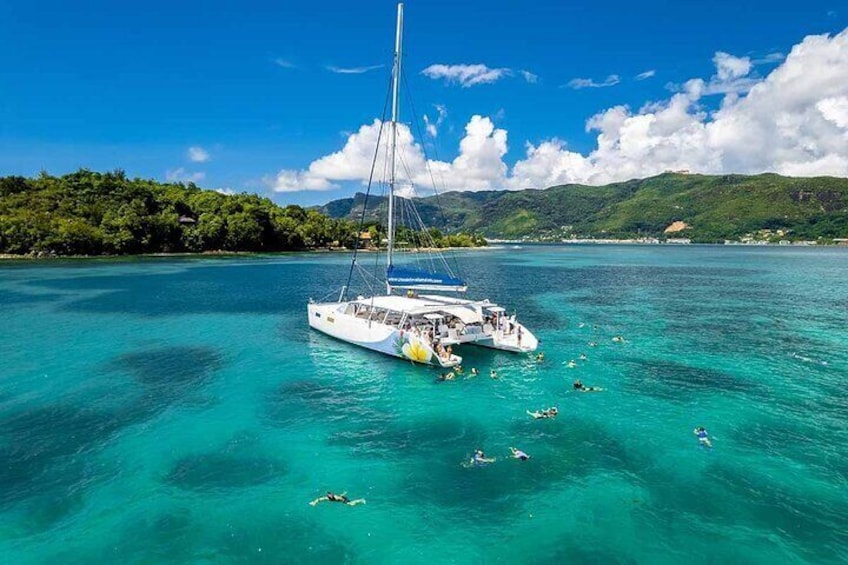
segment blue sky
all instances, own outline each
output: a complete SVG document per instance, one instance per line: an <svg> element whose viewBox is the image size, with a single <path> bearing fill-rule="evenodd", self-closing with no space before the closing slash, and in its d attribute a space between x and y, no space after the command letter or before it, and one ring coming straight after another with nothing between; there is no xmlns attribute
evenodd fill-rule
<svg viewBox="0 0 848 565"><path fill-rule="evenodd" d="M380 116L389 73L395 14L395 2L161 2L4 2L0 3L0 175L49 173L62 174L83 167L101 170L124 168L131 176L196 179L201 186L260 192L282 203L317 204L361 189L358 180L333 181L331 189L273 192L274 178L281 170L304 171L313 160L343 148L348 135ZM436 120L436 103L447 110L436 137L425 139L429 154L453 160L472 115L486 116L496 128L508 131L508 148L501 160L509 167L526 156L525 141L535 145L555 139L570 151L586 156L596 148L598 132L586 132L588 118L623 104L635 115L648 103L666 101L691 78L709 79L716 74L716 51L747 59L751 70L736 78L763 79L783 61L769 54L786 54L808 35L841 33L848 25L848 9L835 2L560 2L528 3L499 0L469 3L414 0L406 3L405 66L418 112ZM489 69L511 69L499 81L467 87L428 78L421 71L433 65L485 64ZM705 112L720 108L728 89L719 96L699 96L696 106ZM582 78L599 84L615 75L609 87L572 88L568 82ZM840 112L842 91L832 92L827 102ZM328 71L381 66L361 74ZM523 69L539 77L534 83L523 79ZM648 70L655 74L641 81L635 77ZM189 147L202 148L191 161Z"/></svg>

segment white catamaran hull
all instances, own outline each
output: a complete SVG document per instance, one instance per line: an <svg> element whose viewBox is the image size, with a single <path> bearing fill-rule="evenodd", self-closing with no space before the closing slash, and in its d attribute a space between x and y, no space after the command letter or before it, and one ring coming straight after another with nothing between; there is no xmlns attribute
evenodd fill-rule
<svg viewBox="0 0 848 565"><path fill-rule="evenodd" d="M417 363L445 367L459 366L463 359L455 354L447 358L439 357L425 340L413 333L355 317L344 313L346 303L308 304L308 313L309 323L312 328L342 341L375 351Z"/></svg>
<svg viewBox="0 0 848 565"><path fill-rule="evenodd" d="M490 338L476 341L472 344L493 349L508 351L516 353L529 353L535 351L538 347L538 339L528 330L522 324L516 324L516 328L508 334L505 334L499 330L492 333ZM521 328L521 340L518 339L518 328Z"/></svg>
<svg viewBox="0 0 848 565"><path fill-rule="evenodd" d="M516 315L508 316L505 309L487 300L476 301L433 294L418 295L419 291L466 293L467 286L442 257L440 263L420 264L395 264L392 257L395 252L396 220L395 200L399 99L402 53L403 5L399 3L392 75L392 112L388 135L388 188L386 266L386 294L346 301L353 269L356 264L356 251L353 258L347 282L339 295L341 301L333 303L309 303L307 320L312 328L342 341L416 363L447 367L458 366L463 359L453 353L454 348L467 344L475 344L495 349L520 353L533 352L539 344L534 335L516 321ZM408 218L416 218L423 234L430 238L430 247L436 247L417 212L407 213ZM404 206L412 205L412 200L406 200L399 217L403 219ZM366 201L372 185L369 179ZM375 156L381 152L377 146ZM381 126L378 143L383 131Z"/></svg>

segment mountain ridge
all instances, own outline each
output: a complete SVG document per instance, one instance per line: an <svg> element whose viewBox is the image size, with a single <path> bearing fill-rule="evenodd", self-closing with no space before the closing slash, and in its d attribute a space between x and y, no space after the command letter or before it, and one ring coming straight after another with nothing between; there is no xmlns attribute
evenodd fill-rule
<svg viewBox="0 0 848 565"><path fill-rule="evenodd" d="M453 191L438 195L412 199L426 225L446 231L468 231L499 238L562 239L576 237L664 237L666 229L675 222L682 222L687 226L674 235L704 242L742 239L756 233L766 238L811 239L848 238L848 179L835 177L786 177L774 173L714 175L664 173L656 176L597 186L573 184L534 189L470 192ZM365 194L357 193L352 197L332 201L315 208L333 218L360 220ZM366 220L375 221L384 207L385 198L370 196Z"/></svg>

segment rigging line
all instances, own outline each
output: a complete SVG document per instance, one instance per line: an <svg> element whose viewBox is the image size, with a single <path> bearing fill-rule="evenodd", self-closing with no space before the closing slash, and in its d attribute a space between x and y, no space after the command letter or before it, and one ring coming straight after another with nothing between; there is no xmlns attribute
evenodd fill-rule
<svg viewBox="0 0 848 565"><path fill-rule="evenodd" d="M370 193L379 150L379 145L385 122L385 118L391 93L392 81L390 79L382 114L380 127L378 132L377 145L370 169L369 178L357 233L357 236L352 259L342 299L346 299L347 289L349 287L360 244L362 229L366 215L368 200Z"/></svg>
<svg viewBox="0 0 848 565"><path fill-rule="evenodd" d="M376 274L379 270L381 237L380 233L380 218L386 206L387 183L386 178L388 177L389 147L388 141L384 140L384 144L381 148L378 141L377 147L375 152L378 156L382 148L384 150L382 161L382 173L377 183L379 190L380 201L375 208L376 216L375 232L377 232L377 241L372 243L375 247L374 259L375 260L372 277L377 278Z"/></svg>
<svg viewBox="0 0 848 565"><path fill-rule="evenodd" d="M371 284L368 280L365 275L374 276L366 270L361 266L357 264L357 269L363 281L367 287L369 294L373 294L374 292L373 288Z"/></svg>
<svg viewBox="0 0 848 565"><path fill-rule="evenodd" d="M407 203L411 211L413 220L417 220L417 226L424 235L428 242L426 254L430 262L431 272L437 272L435 258L440 259L447 273L452 276L456 276L451 268L442 252L438 251L438 247L436 242L430 233L427 229L418 209L410 199Z"/></svg>
<svg viewBox="0 0 848 565"><path fill-rule="evenodd" d="M433 191L442 220L446 230L448 225L447 219L441 204L440 196L430 164L425 145L423 142L424 138L422 134L414 103L406 76L405 70L401 71L401 78L404 85L407 98L419 138L422 140L421 148L424 155L425 164L433 186ZM459 264L454 253L450 253L455 266L458 278L462 278ZM434 153L438 153L434 144ZM444 188L444 179L442 179Z"/></svg>
<svg viewBox="0 0 848 565"><path fill-rule="evenodd" d="M455 276L443 253L439 249L437 244L431 234L427 231L423 221L417 208L412 208L417 217L418 222L429 241L428 248L433 251L428 252L428 256L431 262L433 272L436 272L435 259L436 258L440 259L445 268L446 272L452 276Z"/></svg>
<svg viewBox="0 0 848 565"><path fill-rule="evenodd" d="M442 259L446 269L453 277L450 267L444 259L440 252L431 251L437 247L432 237L426 230L426 227L414 203L411 199L405 200L404 204L409 207L411 220L417 220L417 228L426 233L430 241L427 250L419 250L426 254L426 258L429 262L431 272L437 272L436 266L433 257L434 253L438 253ZM409 174L409 168L401 153L398 157L404 170ZM416 257L416 264L423 264L419 257ZM411 185L414 193L414 184Z"/></svg>
<svg viewBox="0 0 848 565"><path fill-rule="evenodd" d="M415 209L414 204L409 200L404 200L404 209L408 217L409 224L408 225L409 233L411 236L414 248L409 250L416 266L423 268L422 254L424 253L420 243L420 235L417 234L420 230L420 226L416 225L414 213Z"/></svg>

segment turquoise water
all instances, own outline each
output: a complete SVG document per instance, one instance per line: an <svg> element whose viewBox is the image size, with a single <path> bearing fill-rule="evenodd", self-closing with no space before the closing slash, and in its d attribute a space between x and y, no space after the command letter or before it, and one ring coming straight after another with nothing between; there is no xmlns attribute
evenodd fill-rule
<svg viewBox="0 0 848 565"><path fill-rule="evenodd" d="M845 562L848 558L848 325L848 250L722 247L531 247L460 253L464 273L479 295L510 304L543 341L544 361L483 350L464 350L465 367L496 368L501 376L435 383L435 371L345 345L307 329L304 303L339 286L347 271L346 255L24 262L0 264L0 563L151 562L427 563L432 562L756 563ZM368 499L366 505L306 504L328 490ZM478 446L499 460L485 468L461 465ZM524 412L553 405L561 410L555 420L531 420ZM697 425L708 427L715 449L700 448L691 430ZM570 392L573 378L607 389L594 395ZM527 463L507 458L510 445L532 454ZM589 359L567 368L583 352Z"/></svg>

